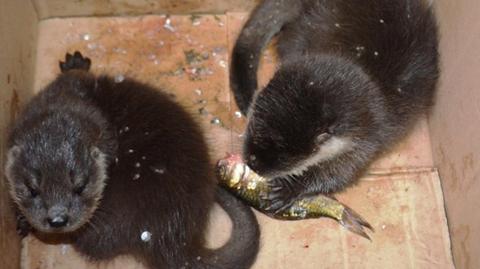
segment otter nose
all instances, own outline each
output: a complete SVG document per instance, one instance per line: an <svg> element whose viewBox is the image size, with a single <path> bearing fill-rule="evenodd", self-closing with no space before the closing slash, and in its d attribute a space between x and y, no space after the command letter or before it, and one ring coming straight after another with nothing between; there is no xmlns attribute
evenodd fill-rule
<svg viewBox="0 0 480 269"><path fill-rule="evenodd" d="M55 205L48 210L48 214L47 221L50 226L54 228L60 228L65 226L68 222L67 209L63 206Z"/></svg>

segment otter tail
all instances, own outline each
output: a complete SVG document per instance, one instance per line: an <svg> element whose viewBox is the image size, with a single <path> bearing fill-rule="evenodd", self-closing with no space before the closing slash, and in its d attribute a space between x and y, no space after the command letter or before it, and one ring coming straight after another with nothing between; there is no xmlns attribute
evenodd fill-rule
<svg viewBox="0 0 480 269"><path fill-rule="evenodd" d="M192 268L213 269L246 269L252 266L256 258L259 248L260 229L256 217L250 208L227 191L219 187L216 193L216 200L227 213L232 221L232 233L229 240L225 245L218 249L210 250L209 254L199 260L195 260L192 264L199 263Z"/></svg>
<svg viewBox="0 0 480 269"><path fill-rule="evenodd" d="M299 13L301 6L301 1L295 0L265 0L255 9L243 28L236 42L232 55L230 78L231 87L237 104L242 113L246 115L255 91L257 88L257 73L261 52L274 35L288 22L295 18Z"/></svg>

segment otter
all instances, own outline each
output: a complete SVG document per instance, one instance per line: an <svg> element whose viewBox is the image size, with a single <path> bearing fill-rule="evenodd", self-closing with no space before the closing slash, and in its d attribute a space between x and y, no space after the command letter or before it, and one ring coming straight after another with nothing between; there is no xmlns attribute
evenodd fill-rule
<svg viewBox="0 0 480 269"><path fill-rule="evenodd" d="M402 0L398 1L378 0L365 1L359 0L264 0L254 11L242 30L233 50L231 68L231 86L237 105L248 118L243 150L243 157L250 167L260 175L268 177L274 191L263 198L270 205L269 210L278 211L288 206L295 200L301 197L320 193L329 194L340 191L355 182L376 157L407 134L420 115L425 114L433 104L439 72L437 27L431 4L421 0ZM276 46L280 60L279 67L266 87L258 92L256 75L262 50L275 34L278 38Z"/></svg>
<svg viewBox="0 0 480 269"><path fill-rule="evenodd" d="M65 234L79 252L94 261L108 260L123 254L133 255L151 269L172 268L249 268L255 260L259 246L259 229L257 221L251 209L217 186L203 134L191 115L164 93L149 86L128 78L120 82L106 76L96 76L89 72L91 61L76 52L66 55L66 61L60 63L62 73L28 103L15 123L9 136L6 172L11 195L19 210L19 226L24 231L30 228L40 235ZM210 210L216 200L232 219L233 229L229 241L219 249L205 248L205 236Z"/></svg>

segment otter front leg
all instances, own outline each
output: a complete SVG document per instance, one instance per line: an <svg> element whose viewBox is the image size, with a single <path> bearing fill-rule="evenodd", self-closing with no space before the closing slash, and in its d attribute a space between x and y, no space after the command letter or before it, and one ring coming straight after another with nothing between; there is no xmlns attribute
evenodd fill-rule
<svg viewBox="0 0 480 269"><path fill-rule="evenodd" d="M322 194L331 194L342 190L355 181L360 175L364 168L368 165L370 158L362 157L357 154L348 153L333 159L323 162L311 167L300 176L289 176L271 179L269 182L270 192L261 198L267 206L266 211L273 213L277 213L289 207L297 200L307 196Z"/></svg>
<svg viewBox="0 0 480 269"><path fill-rule="evenodd" d="M82 56L81 52L75 51L73 55L67 53L65 57L65 62L60 62L59 65L62 72L63 73L64 73L71 70L80 70L89 71L91 65L91 61L89 58Z"/></svg>
<svg viewBox="0 0 480 269"><path fill-rule="evenodd" d="M20 210L16 210L15 212L16 218L16 228L17 234L21 236L21 238L23 238L27 236L33 229L23 214L18 211Z"/></svg>
<svg viewBox="0 0 480 269"><path fill-rule="evenodd" d="M286 177L281 177L270 179L268 183L270 191L264 194L261 198L266 206L265 211L272 213L276 213L282 211L290 206L297 200L302 197L305 192L306 188L302 178L298 177L288 176Z"/></svg>

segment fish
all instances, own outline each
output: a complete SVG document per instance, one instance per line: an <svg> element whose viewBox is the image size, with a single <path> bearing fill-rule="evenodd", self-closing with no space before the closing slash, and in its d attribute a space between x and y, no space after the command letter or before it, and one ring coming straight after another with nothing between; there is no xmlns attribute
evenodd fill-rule
<svg viewBox="0 0 480 269"><path fill-rule="evenodd" d="M268 179L257 174L246 165L239 154L227 154L227 157L220 159L217 163L215 171L220 185L251 206L261 212L273 218L283 220L299 220L324 217L328 217L334 219L347 229L352 232L370 240L369 236L366 232L366 228L373 232L373 227L357 213L353 210L332 197L320 194L319 195L300 198L296 200L288 207L276 212L267 211L268 206L262 199L270 190Z"/></svg>

